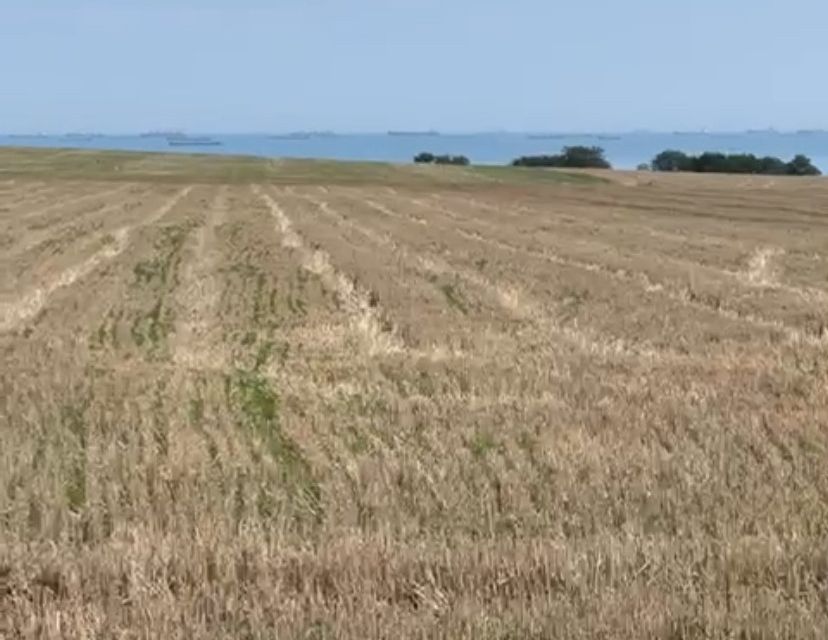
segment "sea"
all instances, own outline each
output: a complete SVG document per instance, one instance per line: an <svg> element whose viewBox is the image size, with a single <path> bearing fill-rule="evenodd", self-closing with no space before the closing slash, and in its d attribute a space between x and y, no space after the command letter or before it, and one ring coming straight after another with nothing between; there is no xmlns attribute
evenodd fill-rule
<svg viewBox="0 0 828 640"><path fill-rule="evenodd" d="M735 133L671 132L667 133L641 132L610 134L588 133L510 133L500 132L459 134L424 132L378 133L372 134L300 133L282 135L268 134L197 134L217 144L172 146L163 135L103 135L79 133L55 135L0 135L0 146L47 147L187 153L236 154L266 157L307 158L404 163L412 161L414 155L426 151L438 154L463 154L476 164L496 165L510 163L514 158L525 155L557 153L565 146L579 145L598 146L604 149L606 157L616 169L631 169L649 161L662 150L671 149L692 153L711 151L777 156L787 161L797 154L806 154L824 173L828 173L828 131L777 132L773 129Z"/></svg>

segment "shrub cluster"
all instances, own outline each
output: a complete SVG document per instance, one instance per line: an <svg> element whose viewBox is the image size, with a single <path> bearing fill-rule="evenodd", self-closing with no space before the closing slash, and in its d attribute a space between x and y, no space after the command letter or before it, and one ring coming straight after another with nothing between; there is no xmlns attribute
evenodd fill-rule
<svg viewBox="0 0 828 640"><path fill-rule="evenodd" d="M414 157L414 162L420 164L460 165L461 166L466 166L470 164L470 160L466 156L460 155L437 155L427 152L423 152Z"/></svg>
<svg viewBox="0 0 828 640"><path fill-rule="evenodd" d="M516 159L512 162L512 166L521 167L550 167L573 168L594 168L609 169L612 165L604 158L604 150L599 147L569 146L563 149L561 153L553 155L524 156Z"/></svg>
<svg viewBox="0 0 828 640"><path fill-rule="evenodd" d="M772 156L759 157L753 154L727 154L716 152L706 152L699 155L693 155L677 150L667 150L658 154L649 165L645 163L638 166L638 170L649 170L665 172L674 171L706 173L756 174L773 175L815 176L822 175L820 171L807 156L800 154L788 162ZM522 156L512 161L511 165L517 167L589 168L612 169L611 164L606 160L603 149L599 147L566 146L559 154ZM455 165L466 166L470 164L469 158L462 155L438 155L428 152L422 152L414 157L414 162L420 164Z"/></svg>
<svg viewBox="0 0 828 640"><path fill-rule="evenodd" d="M818 176L820 172L806 155L797 155L789 163L773 156L759 157L752 154L726 154L715 152L706 152L696 156L675 150L667 150L657 155L651 163L652 171L682 171L689 172L779 175Z"/></svg>

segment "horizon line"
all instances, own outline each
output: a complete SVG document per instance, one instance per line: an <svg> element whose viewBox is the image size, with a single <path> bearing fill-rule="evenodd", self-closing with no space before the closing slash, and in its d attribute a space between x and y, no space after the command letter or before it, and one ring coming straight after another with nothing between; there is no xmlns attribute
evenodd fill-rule
<svg viewBox="0 0 828 640"><path fill-rule="evenodd" d="M56 131L8 131L0 132L0 137L55 137L73 135L80 135L104 137L126 137L149 134L161 136L165 134L206 134L228 136L282 135L301 134L322 137L326 135L351 136L382 136L398 133L414 136L423 135L458 136L491 135L554 135L578 137L578 136L662 134L724 135L757 133L778 134L795 134L828 133L828 128L809 128L787 129L772 127L760 128L730 129L682 129L666 130L662 129L574 130L534 129L481 129L477 130L421 129L357 130L317 129L269 130L249 130L225 131L205 129L169 128L101 132L92 130L72 129Z"/></svg>

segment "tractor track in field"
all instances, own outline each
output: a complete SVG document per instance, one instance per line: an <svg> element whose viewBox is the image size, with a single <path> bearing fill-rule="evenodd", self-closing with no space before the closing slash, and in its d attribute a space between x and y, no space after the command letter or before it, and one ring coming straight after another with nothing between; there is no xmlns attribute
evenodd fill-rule
<svg viewBox="0 0 828 640"><path fill-rule="evenodd" d="M782 254L784 250L778 247L763 246L753 249L750 255L747 268L743 270L728 269L720 266L704 265L684 258L664 255L664 259L689 270L702 269L724 279L735 282L750 288L775 289L790 293L808 301L823 303L828 302L828 291L815 287L789 285L781 281L770 269L771 259ZM536 207L524 206L513 208L499 208L471 198L463 203L496 214L519 218L522 214L543 215L545 211ZM468 217L440 204L429 204L424 199L408 199L419 206L435 208L458 222L483 226L496 230L496 226L485 220ZM635 227L644 228L651 237L662 237L676 241L686 241L689 237L707 239L719 243L732 241L724 237L694 233L690 234L676 234L647 228L639 221L634 223ZM601 243L603 249L608 250L612 248L610 244ZM746 246L746 241L739 241L740 246ZM578 260L573 260L573 266L578 264Z"/></svg>
<svg viewBox="0 0 828 640"><path fill-rule="evenodd" d="M335 292L347 316L350 327L360 337L366 351L369 356L390 354L404 352L406 347L402 340L396 335L393 329L388 330L382 320L382 310L373 305L368 293L358 288L347 274L341 272L332 264L329 255L323 250L310 248L300 234L294 230L292 221L277 201L258 187L254 187L254 193L264 202L275 219L282 238L282 243L285 248L297 251L304 269L318 276L327 287Z"/></svg>
<svg viewBox="0 0 828 640"><path fill-rule="evenodd" d="M813 334L779 320L772 319L734 309L726 300L711 300L693 293L692 286L678 288L674 285L653 281L646 273L622 268L614 268L604 264L563 257L553 251L545 250L541 251L507 242L475 232L457 228L455 232L467 239L518 255L532 256L553 264L601 275L615 281L636 285L646 292L664 297L700 311L711 312L729 320L780 333L791 343L822 347L828 346L828 330L824 329L820 334ZM772 251L767 255L759 250L752 259L752 266L745 272L714 269L720 276L750 288L778 289L795 295L809 302L822 304L828 300L828 294L820 289L790 286L757 274L757 269L767 269L767 260L774 255L778 255L778 251ZM458 222L471 223L475 221L440 206L439 210ZM491 222L478 222L495 233L496 229ZM418 206L428 206L422 201L411 199ZM389 211L384 205L380 210Z"/></svg>
<svg viewBox="0 0 828 640"><path fill-rule="evenodd" d="M457 277L482 293L487 298L495 301L500 308L515 320L533 323L543 333L556 335L585 352L603 357L612 356L640 357L654 359L672 356L684 357L680 354L666 351L645 343L634 343L624 339L607 337L579 327L560 323L555 317L554 311L547 308L514 283L494 282L479 274L432 254L424 255L420 251L414 252L394 240L390 235L379 233L349 218L338 211L330 203L308 196L303 196L323 211L375 243L388 248L416 264L421 271L434 276L445 275ZM364 199L365 204L383 214L398 219L407 218L402 213Z"/></svg>
<svg viewBox="0 0 828 640"><path fill-rule="evenodd" d="M93 233L106 223L105 217L112 214L127 212L142 205L141 199L133 200L128 199L105 205L99 208L82 212L77 215L57 223L26 232L21 240L14 243L3 257L8 260L16 258L31 251L48 250L54 252L55 245L64 242L69 242ZM143 191L136 195L140 198L146 197L150 192Z"/></svg>
<svg viewBox="0 0 828 640"><path fill-rule="evenodd" d="M206 222L199 227L194 240L188 248L189 257L183 269L179 291L175 298L178 309L175 333L172 339L174 361L179 365L191 369L210 369L221 370L225 368L229 357L222 345L211 339L210 332L214 329L215 315L220 295L220 284L217 279L216 228L224 224L228 214L228 186L220 188L206 212Z"/></svg>
<svg viewBox="0 0 828 640"><path fill-rule="evenodd" d="M186 187L171 198L154 214L139 224L123 226L113 232L100 234L99 240L104 243L103 247L86 259L78 264L65 269L52 279L40 286L36 287L15 299L5 302L0 302L0 333L12 331L32 318L45 308L51 298L57 291L71 286L93 272L99 265L112 260L124 252L128 246L131 235L137 229L153 224L165 216L183 199L190 193L193 187Z"/></svg>
<svg viewBox="0 0 828 640"><path fill-rule="evenodd" d="M46 205L47 206L37 208L25 213L17 219L18 221L25 224L30 228L36 228L41 223L39 219L54 212L62 212L64 209L76 207L90 201L100 200L105 201L110 198L115 197L131 189L133 185L127 184L102 191L97 190L92 192L73 197L67 200ZM47 201L54 200L51 196Z"/></svg>

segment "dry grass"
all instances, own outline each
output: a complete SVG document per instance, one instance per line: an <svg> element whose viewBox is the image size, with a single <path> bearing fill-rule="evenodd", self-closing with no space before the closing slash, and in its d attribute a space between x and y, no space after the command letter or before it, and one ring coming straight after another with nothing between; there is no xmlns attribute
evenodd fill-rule
<svg viewBox="0 0 828 640"><path fill-rule="evenodd" d="M813 180L605 174L593 182L542 172L414 172L401 167L299 164L134 156L128 172L117 153L86 157L90 175L73 177L62 153L4 152L0 190L0 638L339 638L397 637L494 638L824 638L828 631L828 182Z"/></svg>

